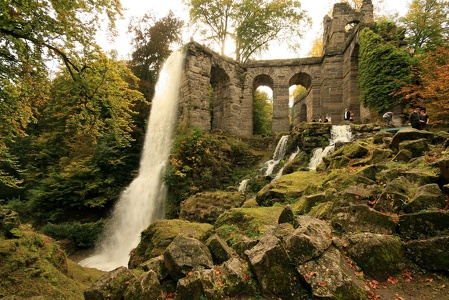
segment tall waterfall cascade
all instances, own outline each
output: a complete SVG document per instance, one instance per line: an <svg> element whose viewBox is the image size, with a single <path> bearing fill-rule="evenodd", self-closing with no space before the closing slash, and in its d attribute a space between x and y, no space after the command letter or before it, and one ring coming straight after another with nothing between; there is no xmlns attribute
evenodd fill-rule
<svg viewBox="0 0 449 300"><path fill-rule="evenodd" d="M120 266L127 266L131 250L137 246L140 240L140 234L150 223L165 216L165 206L167 190L163 182L163 178L172 143L173 134L177 119L177 106L185 54L179 50L172 53L163 66L157 82L143 148L138 175L122 193L113 211L111 218L107 223L105 231L92 256L80 261L80 265L107 271L112 270Z"/></svg>
<svg viewBox="0 0 449 300"><path fill-rule="evenodd" d="M332 153L335 149L335 144L339 142L346 143L350 142L352 138L352 134L350 125L333 125L331 129L331 137L329 146L324 148L319 148L315 150L313 155L309 163L308 170L316 170L316 168L322 161L324 157Z"/></svg>

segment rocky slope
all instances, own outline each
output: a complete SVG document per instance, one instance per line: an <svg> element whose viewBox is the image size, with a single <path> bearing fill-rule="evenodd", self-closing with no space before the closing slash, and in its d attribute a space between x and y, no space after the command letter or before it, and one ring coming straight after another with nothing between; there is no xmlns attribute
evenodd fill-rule
<svg viewBox="0 0 449 300"><path fill-rule="evenodd" d="M373 127L353 126L354 139L350 143L341 144L313 171L307 171L308 154L301 153L284 165L284 175L272 182L262 177L268 183L255 194L228 190L199 193L182 202L181 219L156 221L142 233L142 240L131 256L128 268L119 268L106 274L84 293L86 299L330 299L443 299L448 295L449 247L449 214L448 209L449 179L448 132L435 133L406 129L393 134L380 131ZM289 149L293 149L299 144L310 148L312 129L302 127L291 132Z"/></svg>
<svg viewBox="0 0 449 300"><path fill-rule="evenodd" d="M2 281L1 299L22 299L39 296L51 299L186 299L447 299L449 284L449 201L449 134L445 132L428 132L405 129L395 134L379 131L379 127L367 125L352 125L353 138L351 142L335 144L335 150L312 171L307 170L311 151L328 143L330 124L304 124L290 132L287 157L299 147L300 151L293 160L282 160L278 168L283 167L283 175L275 180L271 177L259 176L250 179L248 190L240 191L233 187L218 191L204 191L182 201L179 219L156 221L143 232L141 242L132 252L128 268L122 267L107 273L77 269L53 242L17 222L12 212L5 212L0 219L2 236L0 242Z"/></svg>

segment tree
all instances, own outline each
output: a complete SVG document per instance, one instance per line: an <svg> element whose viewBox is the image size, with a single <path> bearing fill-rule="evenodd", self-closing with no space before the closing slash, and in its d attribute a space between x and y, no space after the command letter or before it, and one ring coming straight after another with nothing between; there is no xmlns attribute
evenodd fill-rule
<svg viewBox="0 0 449 300"><path fill-rule="evenodd" d="M226 53L226 44L229 39L233 39L235 46L236 61L245 62L251 58L269 49L270 43L275 41L288 43L293 48L299 48L298 41L302 34L302 22L310 22L304 11L301 9L300 2L292 0L279 1L275 0L267 1L259 0L187 0L185 2L189 9L191 19L193 23L199 26L205 26L209 31L202 30L202 34L209 40L215 43L220 47L222 56ZM292 39L292 36L297 38Z"/></svg>
<svg viewBox="0 0 449 300"><path fill-rule="evenodd" d="M402 88L401 93L405 102L410 105L424 107L430 116L433 123L446 123L449 118L449 88L447 84L449 77L449 46L444 47L437 47L434 51L430 52L423 56L418 55L419 63L413 74L413 78L418 78L418 80L414 80L408 85Z"/></svg>
<svg viewBox="0 0 449 300"><path fill-rule="evenodd" d="M115 15L121 15L121 6L119 1L111 0L95 1L74 0L70 1L1 1L0 6L1 15L0 20L0 78L18 79L31 68L44 67L45 61L48 57L57 57L61 59L70 72L80 71L83 66L77 66L73 59L81 47L83 53L92 50L97 30L102 27L102 15L106 15L110 21L109 26L112 31L115 27Z"/></svg>
<svg viewBox="0 0 449 300"><path fill-rule="evenodd" d="M253 134L270 134L271 131L273 108L272 104L269 99L268 94L262 91L257 90L254 92L253 111Z"/></svg>
<svg viewBox="0 0 449 300"><path fill-rule="evenodd" d="M312 47L308 53L308 56L313 57L322 57L324 48L322 38L318 38L313 41Z"/></svg>
<svg viewBox="0 0 449 300"><path fill-rule="evenodd" d="M136 76L140 79L139 84L139 89L148 101L151 101L154 94L154 90L158 75L163 63L172 52L172 45L179 46L181 42L181 30L184 22L174 16L171 10L165 17L158 20L152 15L147 13L139 20L132 19L129 25L128 31L134 34L133 43L134 50L132 54L132 58L128 65Z"/></svg>
<svg viewBox="0 0 449 300"><path fill-rule="evenodd" d="M27 167L26 186L29 190L29 200L37 217L56 221L70 211L74 215L78 212L91 208L100 208L107 207L117 199L122 189L130 180L130 174L136 165L134 154L129 152L132 141L133 122L132 117L134 113L132 106L138 101L144 101L142 94L134 89L127 81L137 80L123 62L114 61L99 52L86 58L85 64L91 66L85 70L77 81L73 81L68 69L61 73L52 81L48 101L43 104L32 138L29 163Z"/></svg>
<svg viewBox="0 0 449 300"><path fill-rule="evenodd" d="M400 96L395 94L409 78L410 70L410 58L408 53L401 46L402 44L400 31L394 24L388 23L380 23L371 28L364 28L360 34L359 71L360 100L363 105L380 113L381 112L390 109L399 103Z"/></svg>
<svg viewBox="0 0 449 300"><path fill-rule="evenodd" d="M410 5L407 13L401 20L407 29L407 39L410 46L414 49L415 53L419 53L433 50L435 47L444 45L446 43L449 36L449 20L448 16L449 12L449 1L437 0L413 0Z"/></svg>
<svg viewBox="0 0 449 300"><path fill-rule="evenodd" d="M0 142L0 184L15 186L21 181L16 175L20 172L16 157L11 154L9 147L15 139L24 135L27 124L35 119L34 114L45 96L47 78L46 63L49 59L58 58L62 60L74 80L80 78L80 73L88 67L76 63L81 61L81 57L94 50L94 42L97 29L101 27L101 16L106 15L110 22L110 29L115 28L114 18L116 14L121 14L121 7L120 2L114 0L94 1L75 0L71 1L0 1L0 131L2 138Z"/></svg>

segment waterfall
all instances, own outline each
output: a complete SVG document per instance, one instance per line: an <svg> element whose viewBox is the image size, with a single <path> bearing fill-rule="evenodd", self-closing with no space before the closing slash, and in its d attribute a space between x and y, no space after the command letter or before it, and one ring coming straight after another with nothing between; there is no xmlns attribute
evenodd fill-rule
<svg viewBox="0 0 449 300"><path fill-rule="evenodd" d="M80 262L80 265L95 268L106 271L112 270L120 266L128 266L130 251L138 245L140 238L140 233L152 222L165 216L165 203L167 191L163 181L163 177L172 142L172 138L177 118L177 105L179 94L182 71L185 54L180 50L172 53L165 63L161 71L157 82L143 148L138 175L122 193L115 207L101 239L95 250L94 254Z"/></svg>
<svg viewBox="0 0 449 300"><path fill-rule="evenodd" d="M238 191L242 193L245 193L246 191L249 179L246 179L242 180L239 184Z"/></svg>
<svg viewBox="0 0 449 300"><path fill-rule="evenodd" d="M272 173L275 167L283 158L286 152L287 140L288 142L289 135L285 135L280 138L280 139L275 149L275 151L272 159L266 162L262 168L262 170L266 168L266 170L264 174L264 176L270 176Z"/></svg>
<svg viewBox="0 0 449 300"><path fill-rule="evenodd" d="M300 150L298 146L296 150L296 151L292 153L291 154L289 157L288 162L292 161L297 155L298 154ZM284 168L284 165L278 172L272 181L273 182L277 180L278 178L282 176Z"/></svg>
<svg viewBox="0 0 449 300"><path fill-rule="evenodd" d="M316 167L322 162L323 158L333 152L335 148L335 145L337 142L346 143L350 142L352 137L351 129L350 125L333 125L331 129L331 137L329 146L325 147L324 149L320 148L316 149L309 163L308 170L316 170Z"/></svg>

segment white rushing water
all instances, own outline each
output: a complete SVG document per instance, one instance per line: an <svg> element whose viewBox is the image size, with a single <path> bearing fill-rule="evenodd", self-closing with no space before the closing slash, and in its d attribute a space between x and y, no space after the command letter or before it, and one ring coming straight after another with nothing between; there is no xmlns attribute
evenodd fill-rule
<svg viewBox="0 0 449 300"><path fill-rule="evenodd" d="M276 165L280 164L279 163L283 158L286 152L287 143L289 136L290 135L285 135L280 138L273 155L273 158L265 163L261 170L266 169L264 176L270 176L272 173Z"/></svg>
<svg viewBox="0 0 449 300"><path fill-rule="evenodd" d="M350 125L333 125L331 129L331 137L329 146L325 147L324 149L320 148L316 149L309 163L308 170L316 170L316 168L322 161L324 157L330 154L334 151L336 142L340 142L347 143L351 141L352 135Z"/></svg>
<svg viewBox="0 0 449 300"><path fill-rule="evenodd" d="M296 151L290 154L289 158L287 162L293 161L292 160L296 157L300 150L298 146L296 150ZM274 178L273 178L272 182L276 181L278 179L282 176L284 169L284 165L278 172Z"/></svg>
<svg viewBox="0 0 449 300"><path fill-rule="evenodd" d="M112 215L106 226L106 229L100 242L92 256L80 262L82 266L95 268L106 271L112 270L120 266L128 266L130 251L138 245L140 238L140 233L152 222L165 216L165 203L167 191L163 183L163 177L172 142L172 138L177 118L177 106L183 65L185 56L183 52L177 51L172 53L165 63L160 73L152 103L152 107L145 138L138 176L132 182L123 192L113 211Z"/></svg>

